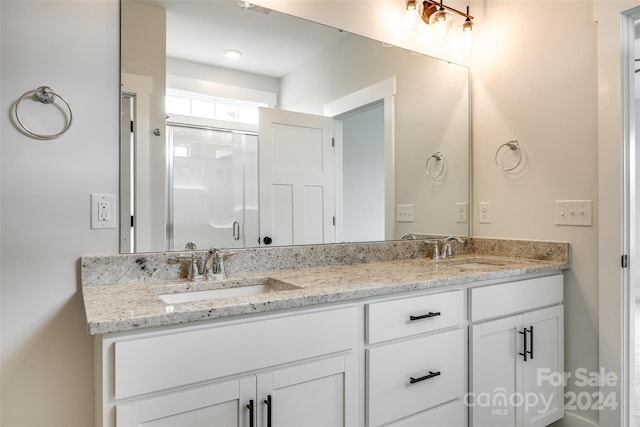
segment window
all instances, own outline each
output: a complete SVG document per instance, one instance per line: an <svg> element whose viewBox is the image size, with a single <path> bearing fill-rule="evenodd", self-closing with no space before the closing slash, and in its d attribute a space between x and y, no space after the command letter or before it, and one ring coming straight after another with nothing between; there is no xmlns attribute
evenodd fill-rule
<svg viewBox="0 0 640 427"><path fill-rule="evenodd" d="M267 104L261 103L221 98L172 89L167 89L166 98L166 113L170 115L172 114L212 119L243 123L258 124L258 108Z"/></svg>

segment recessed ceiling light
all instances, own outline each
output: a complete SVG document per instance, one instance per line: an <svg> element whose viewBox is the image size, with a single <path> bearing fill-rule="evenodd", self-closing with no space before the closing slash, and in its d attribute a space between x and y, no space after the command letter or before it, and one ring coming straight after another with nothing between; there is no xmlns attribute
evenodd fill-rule
<svg viewBox="0 0 640 427"><path fill-rule="evenodd" d="M230 59L234 60L239 58L242 56L242 52L236 49L229 49L225 50L225 56L229 59Z"/></svg>
<svg viewBox="0 0 640 427"><path fill-rule="evenodd" d="M248 1L238 0L237 3L241 8L248 9L254 7L254 5Z"/></svg>

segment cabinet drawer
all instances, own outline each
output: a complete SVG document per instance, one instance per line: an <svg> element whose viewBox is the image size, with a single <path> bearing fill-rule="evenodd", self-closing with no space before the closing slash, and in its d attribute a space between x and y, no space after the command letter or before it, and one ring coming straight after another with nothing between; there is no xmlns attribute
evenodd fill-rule
<svg viewBox="0 0 640 427"><path fill-rule="evenodd" d="M223 324L210 328L150 337L115 343L115 397L118 399L227 376L341 351L347 351L355 347L358 339L357 328L358 322L357 310L354 306L338 309L250 321L228 325Z"/></svg>
<svg viewBox="0 0 640 427"><path fill-rule="evenodd" d="M465 337L462 328L448 331L367 350L368 384L367 383L369 425L376 426L414 414L462 396L465 390Z"/></svg>
<svg viewBox="0 0 640 427"><path fill-rule="evenodd" d="M475 288L470 289L470 321L476 321L503 316L533 309L562 302L563 298L563 275L558 275L550 276L505 283Z"/></svg>
<svg viewBox="0 0 640 427"><path fill-rule="evenodd" d="M445 292L429 295L368 304L367 309L367 339L370 344L381 342L391 339L409 336L461 324L463 320L464 308L463 291L457 291Z"/></svg>

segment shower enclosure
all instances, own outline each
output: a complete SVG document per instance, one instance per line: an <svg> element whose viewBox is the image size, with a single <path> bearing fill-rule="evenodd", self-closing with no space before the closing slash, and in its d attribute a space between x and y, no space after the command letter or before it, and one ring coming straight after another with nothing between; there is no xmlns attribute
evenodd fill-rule
<svg viewBox="0 0 640 427"><path fill-rule="evenodd" d="M167 240L169 250L182 250L191 241L199 248L213 247L238 248L249 246L257 246L259 233L258 204L258 154L257 135L247 132L179 124L169 124L167 128L168 166L168 189Z"/></svg>

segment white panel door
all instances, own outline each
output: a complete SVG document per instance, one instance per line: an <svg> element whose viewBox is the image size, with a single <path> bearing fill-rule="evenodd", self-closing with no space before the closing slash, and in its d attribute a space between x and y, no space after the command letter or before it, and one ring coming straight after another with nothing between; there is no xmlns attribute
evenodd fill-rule
<svg viewBox="0 0 640 427"><path fill-rule="evenodd" d="M265 243L265 237L269 237L273 245L332 243L335 239L333 220L334 212L334 155L332 147L333 123L332 118L265 108L260 108L259 140L260 194L260 227L261 241Z"/></svg>

